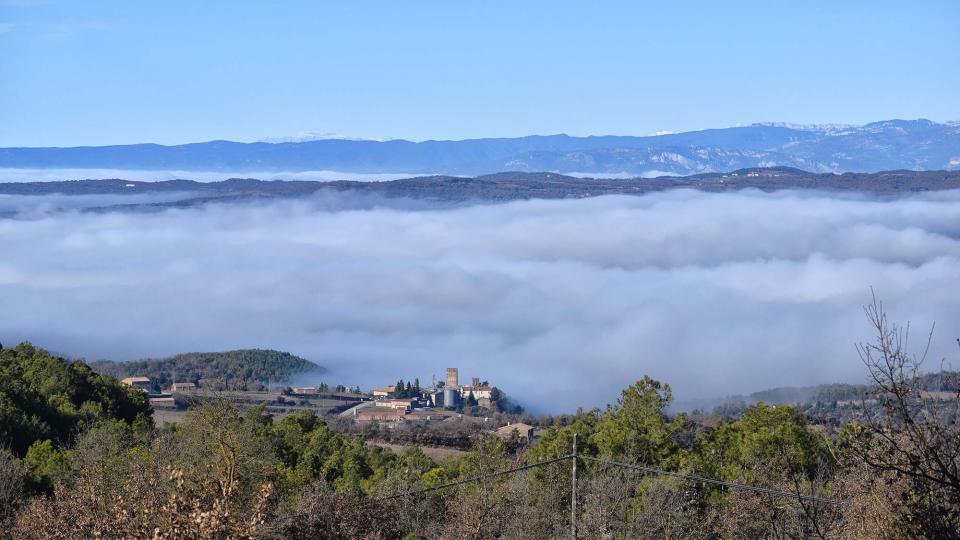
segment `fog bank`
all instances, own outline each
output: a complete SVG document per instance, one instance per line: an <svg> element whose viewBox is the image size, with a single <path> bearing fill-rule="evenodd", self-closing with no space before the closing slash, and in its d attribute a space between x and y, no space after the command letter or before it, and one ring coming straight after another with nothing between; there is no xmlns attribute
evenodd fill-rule
<svg viewBox="0 0 960 540"><path fill-rule="evenodd" d="M888 304L893 319L912 320L918 340L934 319L938 329L932 353L957 359L955 340L960 313L960 193L944 192L891 201L790 192L717 194L680 190L637 197L613 196L579 200L538 200L443 209L336 206L328 200L281 201L255 205L220 205L146 213L31 212L29 219L0 218L0 341L7 345L24 338L56 351L91 358L129 359L195 350L267 347L291 351L332 369L327 382L370 387L416 376L425 382L448 366L460 366L461 377L479 376L493 382L533 411L560 412L612 402L622 388L646 373L671 384L681 399L747 393L768 387L865 380L852 343L869 335L861 309L872 285Z"/></svg>

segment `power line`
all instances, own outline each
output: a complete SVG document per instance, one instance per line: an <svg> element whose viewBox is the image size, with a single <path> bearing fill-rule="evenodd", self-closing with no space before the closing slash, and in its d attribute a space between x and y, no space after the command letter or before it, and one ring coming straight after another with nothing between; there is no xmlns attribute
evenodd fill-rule
<svg viewBox="0 0 960 540"><path fill-rule="evenodd" d="M798 494L773 488L724 481L696 475L690 475L648 467L581 455L581 459L627 468L638 470L649 473L674 477L716 485L734 489L748 490L772 495L823 503L838 504L842 502L836 499Z"/></svg>
<svg viewBox="0 0 960 540"><path fill-rule="evenodd" d="M570 459L574 456L571 454L527 465L477 476L428 488L386 496L374 499L378 501L382 501L411 496L456 486L489 478L510 474Z"/></svg>

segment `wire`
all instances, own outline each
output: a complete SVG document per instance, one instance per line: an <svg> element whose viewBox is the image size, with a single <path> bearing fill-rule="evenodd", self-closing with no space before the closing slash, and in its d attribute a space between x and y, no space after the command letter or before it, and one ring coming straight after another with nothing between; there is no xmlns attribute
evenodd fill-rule
<svg viewBox="0 0 960 540"><path fill-rule="evenodd" d="M572 458L571 454L511 469L494 472L436 486L432 487L373 499L379 501L383 501L398 498L411 496L456 486L489 478L500 476L534 468L547 465Z"/></svg>
<svg viewBox="0 0 960 540"><path fill-rule="evenodd" d="M695 475L690 475L648 467L581 455L577 455L578 458L590 461L633 469L655 474L674 477L716 485L734 489L748 490L767 494L823 503L838 504L842 502L836 499L804 495L762 486L755 486L724 481Z"/></svg>

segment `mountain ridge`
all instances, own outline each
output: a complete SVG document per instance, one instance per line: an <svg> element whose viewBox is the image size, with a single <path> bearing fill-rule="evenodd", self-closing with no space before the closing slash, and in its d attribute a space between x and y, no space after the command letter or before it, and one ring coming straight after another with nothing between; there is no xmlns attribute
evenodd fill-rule
<svg viewBox="0 0 960 540"><path fill-rule="evenodd" d="M960 125L926 120L898 120L894 119L857 126L829 126L803 127L763 124L644 136L603 135L579 137L562 134L501 138L411 141L399 139L385 140L322 139L299 142L237 142L220 140L169 146L152 143L102 146L0 148L0 168L20 169L79 168L245 172L287 171L291 172L321 170L360 173L386 173L480 175L503 171L549 171L561 173L654 175L664 173L682 175L717 172L751 167L788 166L816 172L877 172L896 169L921 170L960 170Z"/></svg>

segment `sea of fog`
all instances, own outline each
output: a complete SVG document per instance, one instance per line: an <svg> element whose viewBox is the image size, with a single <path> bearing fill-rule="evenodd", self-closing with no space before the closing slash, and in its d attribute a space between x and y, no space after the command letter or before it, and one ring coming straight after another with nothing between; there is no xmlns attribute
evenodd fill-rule
<svg viewBox="0 0 960 540"><path fill-rule="evenodd" d="M711 194L679 189L637 197L611 196L577 200L534 200L438 209L423 205L355 205L344 199L311 198L252 204L223 204L147 213L79 211L76 207L101 203L94 198L75 205L5 196L0 228L0 340L5 346L24 339L62 353L94 359L130 359L183 352L258 347L287 350L330 368L323 380L367 388L417 376L423 382L456 365L462 376L487 378L534 412L561 412L613 402L621 389L646 374L670 383L679 399L747 393L768 387L866 379L853 344L870 336L861 308L874 288L896 320L912 322L918 348L931 324L937 322L929 366L938 369L941 356L957 362L960 308L960 192L942 192L895 200L796 192Z"/></svg>

